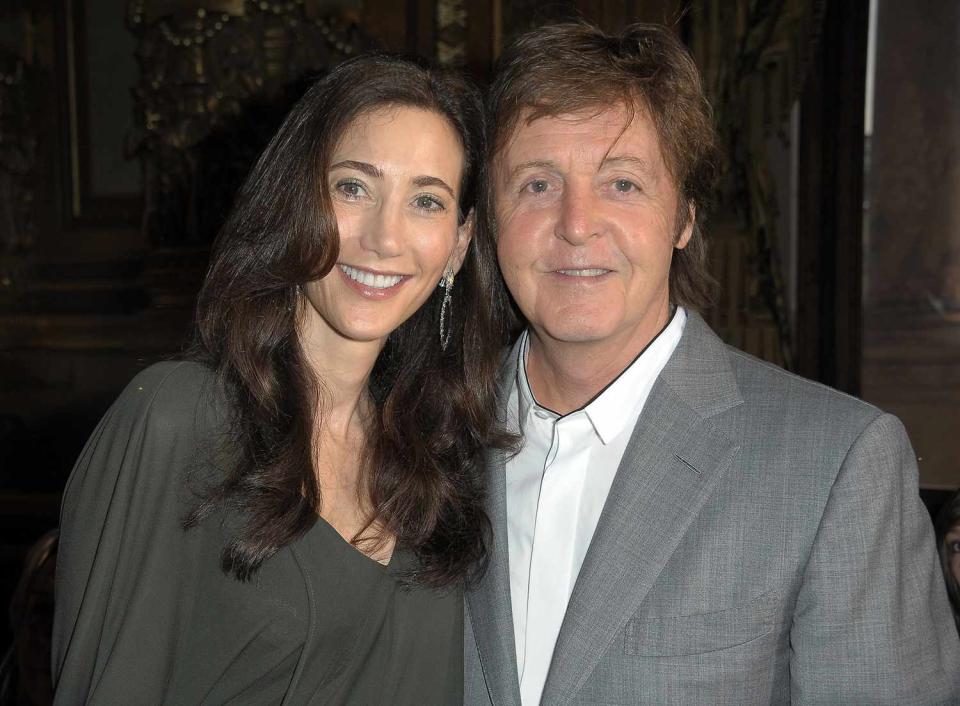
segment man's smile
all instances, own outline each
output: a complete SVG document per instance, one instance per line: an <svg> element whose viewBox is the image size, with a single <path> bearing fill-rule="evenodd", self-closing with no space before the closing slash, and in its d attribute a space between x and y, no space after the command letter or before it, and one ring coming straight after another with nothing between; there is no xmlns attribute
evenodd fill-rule
<svg viewBox="0 0 960 706"><path fill-rule="evenodd" d="M559 274L565 276L583 278L595 278L610 273L611 270L603 268L580 268L578 269L559 269L552 271L556 274Z"/></svg>

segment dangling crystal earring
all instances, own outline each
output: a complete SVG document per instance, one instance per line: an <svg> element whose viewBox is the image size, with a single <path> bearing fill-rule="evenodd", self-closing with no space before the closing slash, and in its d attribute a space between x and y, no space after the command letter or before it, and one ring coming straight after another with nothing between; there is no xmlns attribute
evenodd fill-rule
<svg viewBox="0 0 960 706"><path fill-rule="evenodd" d="M451 305L452 295L451 293L454 280L454 273L452 267L449 267L439 285L444 288L444 293L441 306L439 326L439 334L441 351L445 351L449 343L452 329L452 310Z"/></svg>

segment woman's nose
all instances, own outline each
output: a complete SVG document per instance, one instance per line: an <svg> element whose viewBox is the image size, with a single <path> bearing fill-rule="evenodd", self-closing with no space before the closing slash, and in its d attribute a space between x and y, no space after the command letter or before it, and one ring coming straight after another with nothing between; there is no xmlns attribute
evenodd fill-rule
<svg viewBox="0 0 960 706"><path fill-rule="evenodd" d="M405 222L400 208L394 204L383 202L364 224L360 242L363 248L374 253L380 258L387 258L394 257L400 254L404 237Z"/></svg>

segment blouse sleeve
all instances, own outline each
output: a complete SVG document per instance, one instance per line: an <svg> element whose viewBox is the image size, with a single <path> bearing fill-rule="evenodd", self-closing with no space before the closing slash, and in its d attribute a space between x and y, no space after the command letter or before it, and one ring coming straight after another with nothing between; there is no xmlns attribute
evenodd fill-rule
<svg viewBox="0 0 960 706"><path fill-rule="evenodd" d="M52 661L56 704L160 704L178 653L177 644L195 595L190 589L195 575L197 532L182 529L183 520L190 507L187 474L198 455L199 392L207 370L194 363L161 363L145 370L132 381L102 419L78 459L64 492L57 566Z"/></svg>

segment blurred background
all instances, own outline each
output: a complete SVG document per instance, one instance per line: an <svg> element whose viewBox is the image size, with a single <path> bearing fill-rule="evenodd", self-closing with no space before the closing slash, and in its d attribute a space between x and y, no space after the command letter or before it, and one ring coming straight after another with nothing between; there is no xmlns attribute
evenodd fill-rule
<svg viewBox="0 0 960 706"><path fill-rule="evenodd" d="M960 482L960 6L956 0L613 0L552 2L496 0L4 0L0 5L0 605L7 606L29 545L57 523L60 492L83 442L114 397L138 370L182 349L212 240L245 173L306 83L348 56L372 47L409 51L460 67L484 83L502 44L516 33L548 21L580 16L613 30L635 20L667 23L690 46L704 76L728 156L718 208L707 225L713 268L723 293L707 318L727 341L769 361L874 402L904 419L917 453L924 498L932 509ZM10 640L0 629L0 648Z"/></svg>

